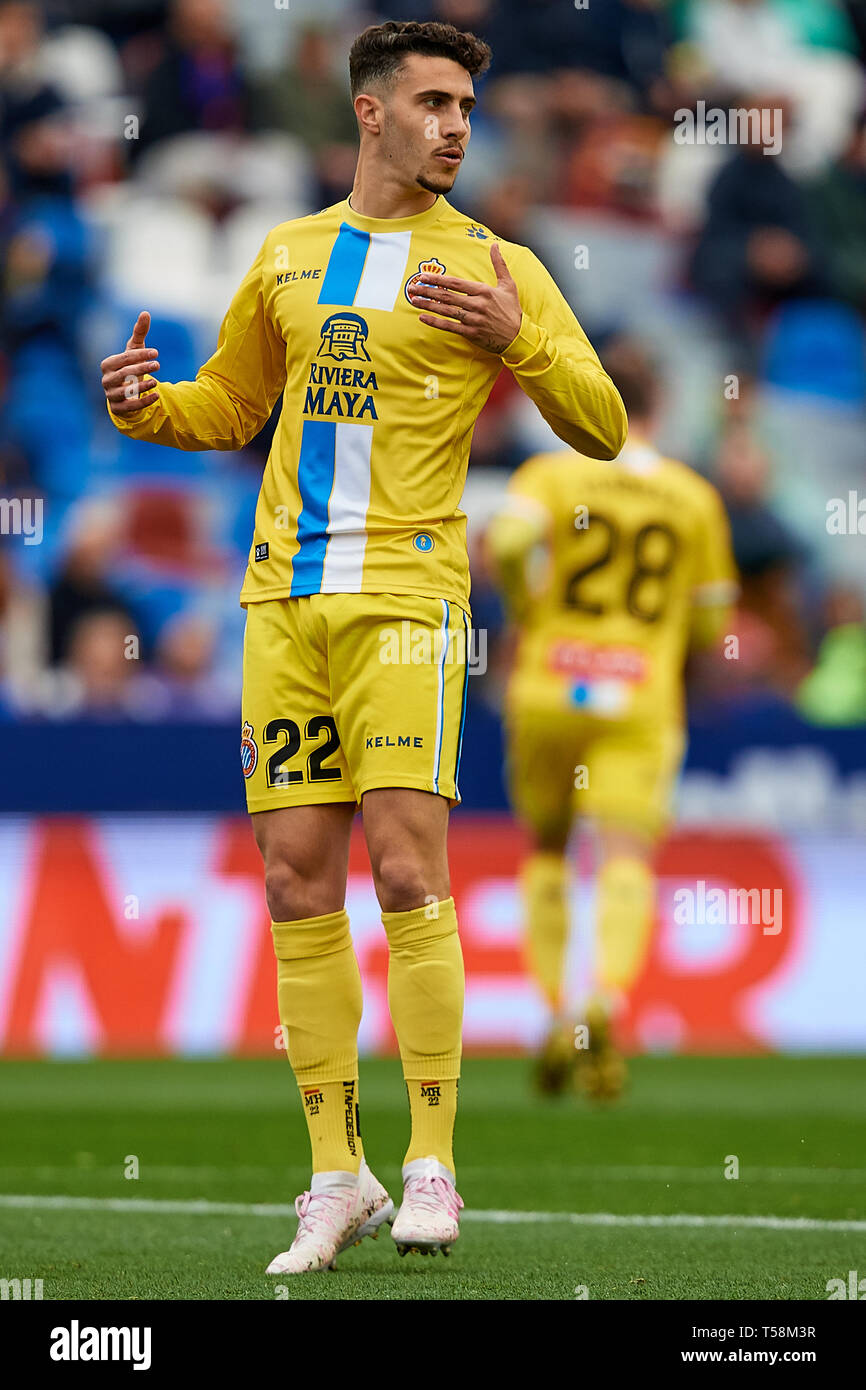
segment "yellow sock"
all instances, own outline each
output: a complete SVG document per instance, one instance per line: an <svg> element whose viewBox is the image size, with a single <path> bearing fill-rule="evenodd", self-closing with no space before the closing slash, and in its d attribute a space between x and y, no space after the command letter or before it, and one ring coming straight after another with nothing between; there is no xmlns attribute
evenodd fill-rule
<svg viewBox="0 0 866 1390"><path fill-rule="evenodd" d="M313 1172L343 1170L358 1173L363 1152L359 1130L357 1100L358 1080L357 1034L362 1010L361 978L350 935L348 916L344 908L333 914L271 925L277 962L279 1018L285 1033L287 1054L301 1092L311 1143Z"/></svg>
<svg viewBox="0 0 866 1390"><path fill-rule="evenodd" d="M654 920L655 882L651 868L641 860L623 856L610 859L601 870L598 879L599 902L597 920L596 976L599 987L605 993L620 994L629 990L635 983L642 969L650 943Z"/></svg>
<svg viewBox="0 0 866 1390"><path fill-rule="evenodd" d="M458 1078L419 1080L407 1078L406 1083L411 1115L411 1134L409 1146L403 1161L404 1165L416 1159L434 1156L454 1174L456 1170L453 1155L453 1138L457 1112Z"/></svg>
<svg viewBox="0 0 866 1390"><path fill-rule="evenodd" d="M569 934L569 920L567 894L567 868L564 854L542 851L533 854L524 863L520 878L526 925L526 949L530 970L552 1013L557 1016L562 1012L565 968Z"/></svg>
<svg viewBox="0 0 866 1390"><path fill-rule="evenodd" d="M453 898L449 898L408 912L381 914L389 943L388 1000L409 1094L412 1125L411 1137L404 1163L432 1155L454 1173L453 1136L462 1045L462 1021L465 984L463 962Z"/></svg>
<svg viewBox="0 0 866 1390"><path fill-rule="evenodd" d="M358 1173L363 1152L361 1141L357 1098L358 1086L357 1079L339 1082L299 1083L311 1143L313 1172L331 1172L339 1170Z"/></svg>

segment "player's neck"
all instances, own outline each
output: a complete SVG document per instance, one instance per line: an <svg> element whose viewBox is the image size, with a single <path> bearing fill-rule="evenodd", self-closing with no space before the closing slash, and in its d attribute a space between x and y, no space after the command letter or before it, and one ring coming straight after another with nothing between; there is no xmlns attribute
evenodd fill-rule
<svg viewBox="0 0 866 1390"><path fill-rule="evenodd" d="M422 214L430 209L437 200L437 195L414 185L408 187L386 172L368 167L359 162L349 200L352 210L361 216L376 219L402 219Z"/></svg>

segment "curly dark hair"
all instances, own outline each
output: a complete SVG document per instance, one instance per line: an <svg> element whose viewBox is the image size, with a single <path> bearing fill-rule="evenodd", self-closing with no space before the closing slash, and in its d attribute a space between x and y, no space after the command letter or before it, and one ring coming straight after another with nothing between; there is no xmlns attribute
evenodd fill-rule
<svg viewBox="0 0 866 1390"><path fill-rule="evenodd" d="M349 62L351 93L353 98L371 84L392 83L408 54L414 53L451 59L465 68L473 78L487 70L491 60L491 48L474 34L461 31L452 25L438 22L405 22L389 21L383 24L368 27L356 39L350 51Z"/></svg>

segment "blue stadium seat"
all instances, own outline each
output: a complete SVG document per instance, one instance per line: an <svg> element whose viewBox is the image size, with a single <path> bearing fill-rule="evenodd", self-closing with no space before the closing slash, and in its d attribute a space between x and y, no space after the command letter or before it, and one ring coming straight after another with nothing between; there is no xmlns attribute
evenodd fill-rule
<svg viewBox="0 0 866 1390"><path fill-rule="evenodd" d="M790 302L779 310L770 327L765 348L764 377L769 384L788 390L852 405L862 405L866 399L866 344L862 322L853 309L834 301L804 300Z"/></svg>

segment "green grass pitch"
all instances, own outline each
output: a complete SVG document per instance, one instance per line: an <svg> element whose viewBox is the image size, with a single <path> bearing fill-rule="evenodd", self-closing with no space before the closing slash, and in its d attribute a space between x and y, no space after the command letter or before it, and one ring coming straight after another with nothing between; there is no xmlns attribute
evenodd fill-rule
<svg viewBox="0 0 866 1390"><path fill-rule="evenodd" d="M343 1253L337 1272L286 1279L265 1277L264 1265L291 1242L295 1217L253 1207L288 1206L308 1182L308 1147L300 1103L284 1056L272 1060L40 1062L0 1062L0 1236L0 1278L42 1278L44 1299L273 1299L278 1283L288 1299L572 1299L584 1288L589 1299L826 1299L826 1281L866 1269L866 1058L637 1058L626 1099L602 1110L572 1096L553 1102L531 1095L527 1060L470 1058L465 1064L457 1136L458 1187L467 1205L461 1237L450 1259L398 1255L388 1234ZM397 1061L368 1060L361 1066L361 1128L369 1162L397 1198L409 1112ZM123 1176L129 1155L139 1160L138 1180ZM730 1155L739 1162L739 1178L725 1178Z"/></svg>

